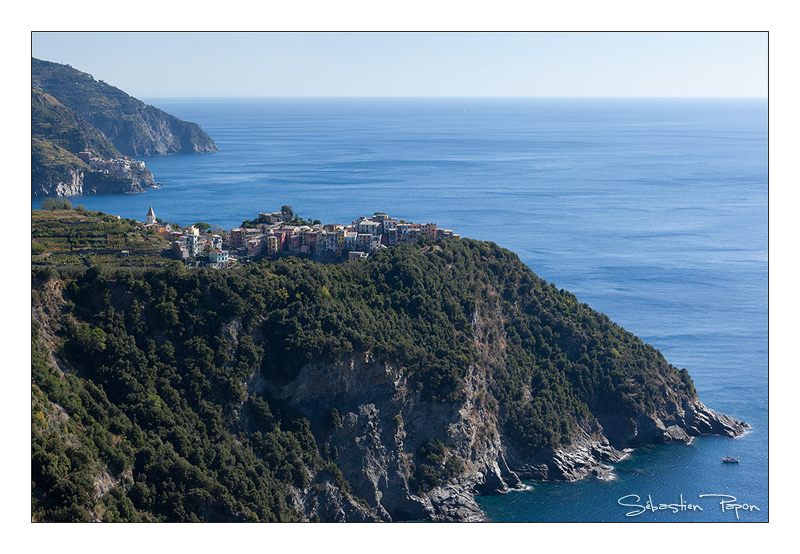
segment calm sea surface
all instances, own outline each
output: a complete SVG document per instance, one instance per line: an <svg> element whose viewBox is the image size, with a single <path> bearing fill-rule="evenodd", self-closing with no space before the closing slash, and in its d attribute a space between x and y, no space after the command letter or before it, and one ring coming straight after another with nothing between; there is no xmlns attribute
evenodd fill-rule
<svg viewBox="0 0 800 554"><path fill-rule="evenodd" d="M219 145L220 153L142 158L164 188L138 195L90 196L71 199L89 209L144 220L150 205L162 220L185 224L203 221L229 228L287 203L302 217L343 224L379 210L415 222L431 221L471 238L493 241L516 252L539 276L565 289L660 350L673 365L688 368L704 404L751 424L752 430L740 439L700 438L691 444L642 448L619 464L613 481L590 479L574 483L534 483L529 490L478 499L490 521L545 521L736 522L737 510L723 510L718 499L703 494L730 495L751 509L738 509L738 522L768 520L767 100L576 99L148 99L150 103L178 117L199 123ZM675 504L675 510L642 510L619 503L645 506L649 497L654 504ZM740 464L721 464L727 449L742 459Z"/></svg>

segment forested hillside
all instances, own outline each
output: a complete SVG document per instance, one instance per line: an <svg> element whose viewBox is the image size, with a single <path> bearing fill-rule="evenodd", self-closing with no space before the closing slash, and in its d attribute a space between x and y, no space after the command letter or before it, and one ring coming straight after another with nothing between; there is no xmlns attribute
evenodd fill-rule
<svg viewBox="0 0 800 554"><path fill-rule="evenodd" d="M418 406L469 406L483 417L497 422L497 435L522 458L532 460L571 444L584 428L608 421L635 429L640 414L656 414L698 401L689 374L668 364L660 353L568 293L542 281L512 253L493 244L469 240L423 241L384 250L367 260L329 265L291 258L230 270L187 270L176 262L157 269L103 265L47 267L33 270L32 389L33 518L37 520L168 521L286 521L325 518L325 504L345 505L348 520L385 519L393 510L356 496L349 481L356 475L343 459L348 443L333 440L351 406L344 402L318 413L277 394L310 366L323 363L323 372L343 371L337 362L364 353L399 372L404 395L416 395ZM407 497L423 498L475 465L480 454L477 442L469 449L447 436L426 436L401 420L412 417L408 411L392 416L408 451L402 470Z"/></svg>

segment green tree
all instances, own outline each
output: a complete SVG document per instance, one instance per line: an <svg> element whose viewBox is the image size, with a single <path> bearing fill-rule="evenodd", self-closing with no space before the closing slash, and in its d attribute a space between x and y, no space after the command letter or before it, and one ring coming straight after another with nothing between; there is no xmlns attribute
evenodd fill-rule
<svg viewBox="0 0 800 554"><path fill-rule="evenodd" d="M64 198L55 198L49 197L42 202L41 209L44 210L67 210L72 209L72 204L68 199Z"/></svg>

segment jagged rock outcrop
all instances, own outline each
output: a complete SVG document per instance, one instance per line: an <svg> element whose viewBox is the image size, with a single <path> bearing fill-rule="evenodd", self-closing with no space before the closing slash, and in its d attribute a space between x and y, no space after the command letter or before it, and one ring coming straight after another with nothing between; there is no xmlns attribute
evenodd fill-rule
<svg viewBox="0 0 800 554"><path fill-rule="evenodd" d="M133 178L114 177L77 168L67 167L58 170L36 173L32 182L32 197L65 197L81 195L110 194L135 194L145 192L146 188L157 188L157 184L152 175L148 170L139 171Z"/></svg>
<svg viewBox="0 0 800 554"><path fill-rule="evenodd" d="M659 444L673 442L689 442L692 437L704 435L717 435L733 437L743 434L749 426L728 416L714 412L698 400L691 400L683 398L680 403L668 402L656 413L643 413L634 419L626 419L617 415L601 414L597 416L602 424L604 434L616 444L626 447L634 447L651 444Z"/></svg>
<svg viewBox="0 0 800 554"><path fill-rule="evenodd" d="M602 434L602 428L595 422L583 422L570 445L559 449L546 448L531 458L525 457L515 450L512 445L508 445L508 455L510 462L521 479L537 481L572 481L591 476L603 479L610 477L613 468L606 464L618 462L626 456L625 451L612 446L607 437Z"/></svg>
<svg viewBox="0 0 800 554"><path fill-rule="evenodd" d="M383 520L472 521L483 516L473 496L478 493L502 493L522 486L522 480L577 480L587 477L608 478L613 470L608 464L619 462L626 454L624 448L669 441L687 441L693 436L708 434L739 435L747 425L716 413L698 402L672 406L669 413L642 415L634 422L621 423L606 417L609 430L597 421L583 422L571 445L555 449L547 448L530 458L520 454L505 437L496 412L486 405L487 377L477 365L470 368L466 398L458 403L428 402L414 388L400 369L376 360L368 353L358 353L329 364L315 363L307 365L293 381L281 384L259 379L257 387L293 404L311 421L319 442L337 452L336 463L353 488L353 494L367 503L376 516ZM457 457L463 465L461 473L428 490L415 489L414 474L420 446L438 439L447 447L447 457ZM315 509L306 513L328 514L329 520L348 521L357 520L343 508L341 494L325 489L313 494ZM334 409L338 411L341 420L334 429L325 429L326 414ZM333 507L324 507L324 502L333 502Z"/></svg>
<svg viewBox="0 0 800 554"><path fill-rule="evenodd" d="M384 520L467 520L479 518L481 513L474 499L475 491L500 492L520 485L519 479L507 466L494 414L476 405L477 390L484 385L476 378L469 381L476 387L463 403L446 403L425 401L418 392L413 391L402 372L397 368L375 360L368 352L350 356L332 365L320 363L306 366L297 378L287 384L260 382L272 394L293 404L313 422L320 422L331 409L341 412L341 421L335 429L327 431L318 423L316 431L320 442L337 452L336 463L353 488L353 494L367 502L375 513ZM456 457L464 463L463 472L441 486L428 491L414 490L413 476L416 453L422 445L438 439L447 445L447 457Z"/></svg>
<svg viewBox="0 0 800 554"><path fill-rule="evenodd" d="M61 197L72 196L83 194L84 171L79 169L68 168L58 173L54 172L36 180L32 180L32 196L36 197L47 196Z"/></svg>
<svg viewBox="0 0 800 554"><path fill-rule="evenodd" d="M350 495L343 493L341 489L335 486L328 480L321 478L316 481L305 491L294 490L294 507L310 521L329 522L352 522L361 523L382 521L373 512L353 499Z"/></svg>

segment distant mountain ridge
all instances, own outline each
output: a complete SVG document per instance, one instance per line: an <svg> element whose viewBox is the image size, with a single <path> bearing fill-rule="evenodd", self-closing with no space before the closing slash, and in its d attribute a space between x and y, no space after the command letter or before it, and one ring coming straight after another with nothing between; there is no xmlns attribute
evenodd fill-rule
<svg viewBox="0 0 800 554"><path fill-rule="evenodd" d="M32 86L52 96L65 106L73 110L89 123L101 131L122 154L129 156L218 152L217 146L198 124L184 121L129 95L121 90L67 65L32 58Z"/></svg>

